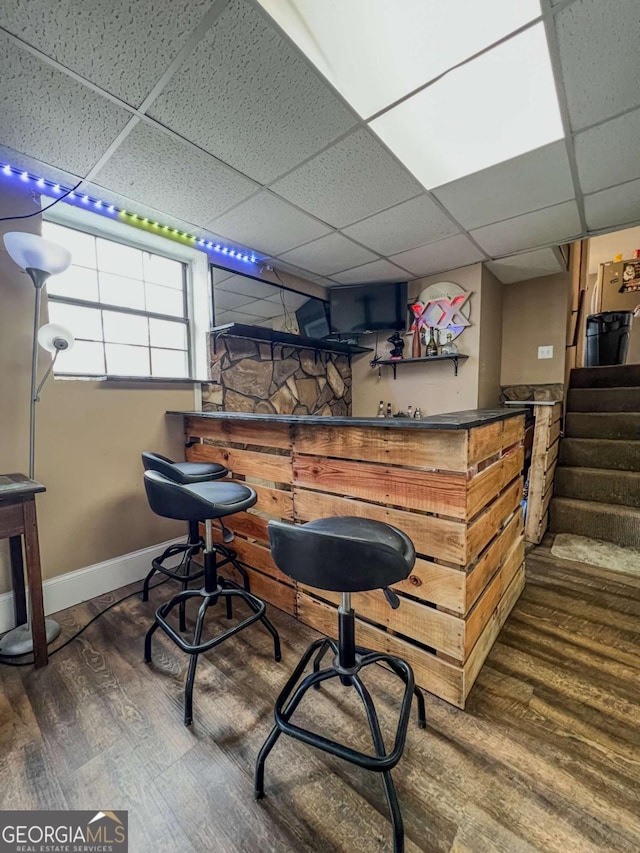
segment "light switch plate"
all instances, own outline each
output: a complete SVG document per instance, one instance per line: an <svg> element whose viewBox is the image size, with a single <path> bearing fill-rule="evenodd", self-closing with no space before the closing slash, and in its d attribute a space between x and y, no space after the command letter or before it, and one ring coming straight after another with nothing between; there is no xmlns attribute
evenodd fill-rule
<svg viewBox="0 0 640 853"><path fill-rule="evenodd" d="M553 346L539 346L538 349L538 359L549 359L553 358Z"/></svg>

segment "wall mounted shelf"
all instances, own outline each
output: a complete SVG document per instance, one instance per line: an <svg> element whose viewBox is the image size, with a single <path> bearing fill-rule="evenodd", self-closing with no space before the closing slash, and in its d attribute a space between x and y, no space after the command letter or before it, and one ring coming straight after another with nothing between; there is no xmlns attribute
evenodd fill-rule
<svg viewBox="0 0 640 853"><path fill-rule="evenodd" d="M372 351L372 349L340 341L332 341L307 337L251 325L234 323L211 328L210 332L213 339L213 351L216 352L216 341L222 335L249 339L270 344L273 358L273 351L275 346L280 345L312 350L316 352L330 352L347 355L349 359L354 355Z"/></svg>
<svg viewBox="0 0 640 853"><path fill-rule="evenodd" d="M385 359L379 360L372 362L372 368L381 365L390 365L393 369L393 378L396 379L396 374L397 366L401 364L414 363L423 363L450 360L454 365L454 375L458 376L458 368L459 362L468 359L468 355L457 353L459 354L447 354L435 356L426 356L417 358Z"/></svg>

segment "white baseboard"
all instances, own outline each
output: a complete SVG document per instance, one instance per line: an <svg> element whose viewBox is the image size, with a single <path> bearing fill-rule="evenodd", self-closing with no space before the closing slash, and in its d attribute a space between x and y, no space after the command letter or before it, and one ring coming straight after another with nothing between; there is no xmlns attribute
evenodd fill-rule
<svg viewBox="0 0 640 853"><path fill-rule="evenodd" d="M170 545L185 542L185 536L107 560L45 581L43 585L45 614L49 615L144 578L150 569L152 559L159 555ZM0 595L0 634L15 627L15 614L13 600L13 592Z"/></svg>

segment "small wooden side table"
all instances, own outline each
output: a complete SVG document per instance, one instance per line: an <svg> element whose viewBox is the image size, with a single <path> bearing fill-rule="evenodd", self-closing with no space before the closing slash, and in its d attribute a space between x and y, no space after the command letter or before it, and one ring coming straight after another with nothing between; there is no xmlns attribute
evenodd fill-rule
<svg viewBox="0 0 640 853"><path fill-rule="evenodd" d="M48 662L41 570L35 498L35 494L47 491L45 486L21 474L0 474L0 539L9 538L11 567L16 621L16 625L21 625L27 622L27 616L24 569L22 554L22 537L24 537L28 588L29 593L34 660L35 668L45 666Z"/></svg>

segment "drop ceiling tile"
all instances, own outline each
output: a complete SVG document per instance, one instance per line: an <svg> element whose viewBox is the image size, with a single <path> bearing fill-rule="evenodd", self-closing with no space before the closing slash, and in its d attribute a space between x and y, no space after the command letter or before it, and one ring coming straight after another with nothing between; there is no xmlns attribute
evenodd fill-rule
<svg viewBox="0 0 640 853"><path fill-rule="evenodd" d="M409 174L384 148L367 129L362 129L348 136L274 184L272 188L276 193L335 227L343 227L417 195L422 192L422 188Z"/></svg>
<svg viewBox="0 0 640 853"><path fill-rule="evenodd" d="M209 0L111 0L107 3L96 0L70 0L64 3L47 0L4 0L0 5L0 25L26 42L107 91L134 106L138 106L176 56L211 4Z"/></svg>
<svg viewBox="0 0 640 853"><path fill-rule="evenodd" d="M406 281L408 277L406 270L400 268L386 259L380 259L373 262L332 276L332 279L341 284L348 284L391 281Z"/></svg>
<svg viewBox="0 0 640 853"><path fill-rule="evenodd" d="M278 306L275 302L257 299L252 301L238 309L242 313L246 314L254 318L267 319L277 316L285 312L282 305Z"/></svg>
<svg viewBox="0 0 640 853"><path fill-rule="evenodd" d="M554 19L559 45L562 72L572 128L577 130L591 124L602 121L630 108L640 105L640 88L638 84L638 45L640 41L640 14L637 0L581 0L558 12Z"/></svg>
<svg viewBox="0 0 640 853"><path fill-rule="evenodd" d="M0 33L0 132L3 144L66 171L81 175L86 174L129 120L130 114L63 74L54 70L20 48L5 33Z"/></svg>
<svg viewBox="0 0 640 853"><path fill-rule="evenodd" d="M314 273L322 275L329 275L376 259L376 255L368 250L358 245L340 234L333 233L305 245L285 253L280 256L283 261L291 263L303 269L307 269Z"/></svg>
<svg viewBox="0 0 640 853"><path fill-rule="evenodd" d="M267 298L278 294L280 289L267 283L250 278L246 276L234 275L229 278L224 279L219 286L216 280L216 291L220 288L231 293L244 295L250 298Z"/></svg>
<svg viewBox="0 0 640 853"><path fill-rule="evenodd" d="M238 323L248 325L263 325L255 321L259 318L237 311L223 311L225 312L216 313L214 322L216 326L225 325L229 323Z"/></svg>
<svg viewBox="0 0 640 853"><path fill-rule="evenodd" d="M470 232L473 237L490 256L497 257L511 254L527 249L535 248L551 243L565 242L580 235L581 227L577 206L574 200L526 214L476 229Z"/></svg>
<svg viewBox="0 0 640 853"><path fill-rule="evenodd" d="M470 229L510 218L572 199L574 195L572 179L564 140L560 140L435 189L433 193L451 213L465 228Z"/></svg>
<svg viewBox="0 0 640 853"><path fill-rule="evenodd" d="M480 250L464 235L460 234L392 256L392 260L396 261L417 276L421 276L465 266L486 259Z"/></svg>
<svg viewBox="0 0 640 853"><path fill-rule="evenodd" d="M566 267L559 258L559 252L550 247L486 263L487 268L504 284L508 284L534 278L562 272L566 272Z"/></svg>
<svg viewBox="0 0 640 853"><path fill-rule="evenodd" d="M220 163L210 156L170 136L163 131L141 122L131 132L96 176L95 182L117 192L125 193L133 199L171 213L192 223L203 223L241 201L256 191L257 185Z"/></svg>
<svg viewBox="0 0 640 853"><path fill-rule="evenodd" d="M621 186L607 189L585 197L585 210L588 229L593 230L608 229L617 226L624 226L640 221L640 180L635 180Z"/></svg>
<svg viewBox="0 0 640 853"><path fill-rule="evenodd" d="M355 125L355 117L330 88L298 53L247 0L232 0L216 22L151 107L151 115L186 138L263 184L268 183L311 156Z"/></svg>
<svg viewBox="0 0 640 853"><path fill-rule="evenodd" d="M74 186L81 178L81 176L58 168L28 155L19 152L8 146L0 144L0 165L7 164L19 169L26 170L29 174L43 178L48 181L55 182L67 188ZM21 179L18 175L8 180L17 181ZM3 180L7 180L3 175Z"/></svg>
<svg viewBox="0 0 640 853"><path fill-rule="evenodd" d="M252 301L250 296L231 292L223 289L215 284L214 302L216 311L237 309L248 304Z"/></svg>
<svg viewBox="0 0 640 853"><path fill-rule="evenodd" d="M564 137L554 78L543 24L538 24L449 73L372 121L370 126L428 190L540 147Z"/></svg>
<svg viewBox="0 0 640 853"><path fill-rule="evenodd" d="M580 183L584 193L590 193L629 181L640 176L640 158L638 142L640 135L640 109L576 135L574 142Z"/></svg>
<svg viewBox="0 0 640 853"><path fill-rule="evenodd" d="M458 233L458 229L452 222L428 196L424 195L407 201L343 229L343 233L368 246L383 255L393 254Z"/></svg>
<svg viewBox="0 0 640 853"><path fill-rule="evenodd" d="M268 192L263 191L222 216L211 222L211 227L229 238L271 255L276 255L330 233L328 227Z"/></svg>

